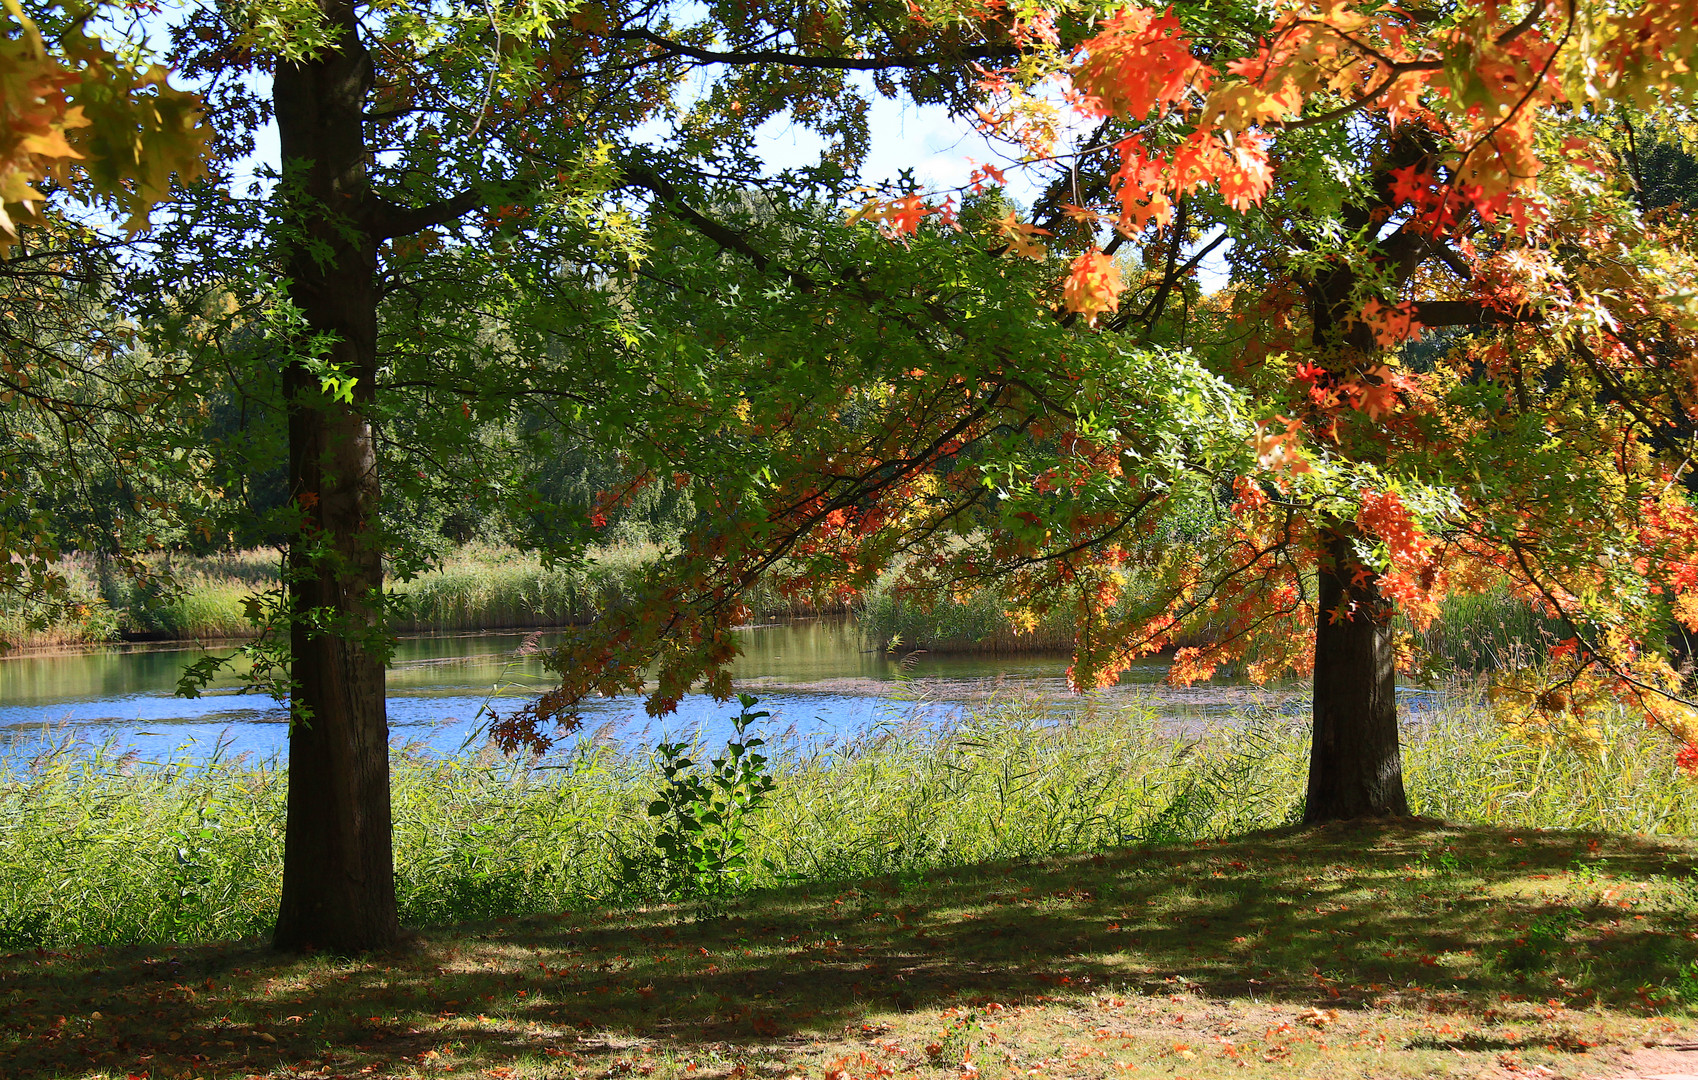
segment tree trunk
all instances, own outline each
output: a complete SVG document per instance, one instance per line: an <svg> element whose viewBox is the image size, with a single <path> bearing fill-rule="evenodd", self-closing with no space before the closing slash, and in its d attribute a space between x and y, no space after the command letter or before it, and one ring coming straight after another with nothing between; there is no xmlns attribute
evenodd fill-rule
<svg viewBox="0 0 1698 1080"><path fill-rule="evenodd" d="M1327 546L1320 573L1313 699L1313 740L1304 819L1306 824L1369 817L1406 816L1409 812L1402 776L1395 698L1395 658L1391 630L1392 605L1369 578L1360 584L1351 584L1360 567L1353 550L1354 525L1341 525L1323 534Z"/></svg>
<svg viewBox="0 0 1698 1080"><path fill-rule="evenodd" d="M387 633L381 618L382 557L376 448L369 416L376 373L376 243L368 226L371 209L362 113L371 82L371 61L357 38L353 7L337 0L320 0L327 21L343 33L337 45L304 62L278 62L273 91L285 176L277 195L286 226L302 236L287 252L291 299L302 311L313 340L297 343L300 355L315 349L332 370L313 367L303 354L290 359L282 376L288 411L290 491L302 521L289 549L292 677L288 804L282 894L273 944L283 950L323 949L344 955L392 945L399 937L393 874L385 685ZM325 376L354 380L351 395L324 390Z"/></svg>

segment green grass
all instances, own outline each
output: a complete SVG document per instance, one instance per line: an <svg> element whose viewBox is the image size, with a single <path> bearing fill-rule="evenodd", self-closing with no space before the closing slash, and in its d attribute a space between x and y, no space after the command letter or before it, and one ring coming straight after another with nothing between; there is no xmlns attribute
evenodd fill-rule
<svg viewBox="0 0 1698 1080"><path fill-rule="evenodd" d="M277 957L257 942L30 951L0 958L0 1074L9 1077L355 1077L365 1075L526 1080L638 1077L666 1080L1131 1078L1596 1076L1619 1072L1649 1045L1691 1039L1698 849L1692 842L1415 823L1272 831L1228 839L780 886L742 897L717 918L675 905L602 907L428 929L401 952L353 961Z"/></svg>
<svg viewBox="0 0 1698 1080"><path fill-rule="evenodd" d="M1035 708L1011 701L942 726L891 723L849 743L818 750L780 744L776 757L777 789L750 842L754 886L923 873L999 860L1031 859L1242 834L1298 820L1307 763L1303 727L1271 716L1176 741L1147 709L1114 709L1054 726ZM0 781L0 947L233 938L263 932L275 912L286 779L277 764L239 760L149 765L132 757L77 754L51 751ZM587 740L548 768L472 758L441 760L398 749L392 762L397 873L403 918L411 926L653 899L651 883L624 877L624 863L651 848L654 827L644 811L661 779L651 757ZM1414 810L1425 816L1497 826L1687 836L1698 834L1698 799L1661 741L1625 720L1607 726L1601 769L1568 745L1531 746L1460 705L1416 729L1405 752Z"/></svg>
<svg viewBox="0 0 1698 1080"><path fill-rule="evenodd" d="M273 765L231 759L192 766L50 751L0 783L0 953L0 1007L0 1077L198 1078L392 1075L521 1080L651 1077L657 1080L883 1080L1277 1076L1594 1076L1615 1071L1649 1044L1687 1039L1698 1007L1698 802L1665 748L1625 720L1606 726L1600 768L1568 745L1529 746L1457 703L1415 730L1405 754L1419 820L1316 830L1291 826L1306 753L1301 729L1270 715L1176 742L1144 710L1105 710L1057 727L1013 701L941 727L895 723L820 753L781 748L778 791L752 842L755 889L711 908L663 902L619 867L653 840L644 805L660 779L648 758L585 742L559 769L480 759L433 760L399 749L394 759L397 874L404 917L417 933L407 950L357 961L278 958L261 943L276 903L285 776Z"/></svg>

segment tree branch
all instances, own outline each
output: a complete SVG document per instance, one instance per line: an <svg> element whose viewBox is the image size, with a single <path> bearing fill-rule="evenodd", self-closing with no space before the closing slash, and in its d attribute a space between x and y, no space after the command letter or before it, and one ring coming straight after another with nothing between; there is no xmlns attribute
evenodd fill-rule
<svg viewBox="0 0 1698 1080"><path fill-rule="evenodd" d="M721 51L704 49L661 36L643 28L634 28L613 35L614 40L649 42L672 54L708 63L742 66L771 63L801 68L837 70L879 70L924 68L978 60L1015 58L1020 52L1015 46L990 46L964 50L957 54L937 53L918 55L891 54L867 57L843 57L800 54L777 50L749 50Z"/></svg>
<svg viewBox="0 0 1698 1080"><path fill-rule="evenodd" d="M647 166L635 162L624 165L624 177L630 184L645 189L658 198L670 213L691 225L702 235L725 249L743 255L763 274L772 266L771 258L752 244L740 233L723 224L708 217L689 205L674 185ZM778 267L801 290L811 293L816 287L811 278L796 270Z"/></svg>
<svg viewBox="0 0 1698 1080"><path fill-rule="evenodd" d="M1458 326L1511 325L1541 323L1543 317L1527 308L1507 312L1473 301L1417 301L1414 306L1414 318L1427 328Z"/></svg>
<svg viewBox="0 0 1698 1080"><path fill-rule="evenodd" d="M375 200L368 222L371 233L379 241L410 235L427 228L452 222L485 203L479 191L468 189L449 199L415 208L401 207L380 199Z"/></svg>

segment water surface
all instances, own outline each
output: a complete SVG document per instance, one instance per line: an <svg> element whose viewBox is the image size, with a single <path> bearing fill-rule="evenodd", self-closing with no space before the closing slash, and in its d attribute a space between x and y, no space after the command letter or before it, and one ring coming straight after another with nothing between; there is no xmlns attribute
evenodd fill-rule
<svg viewBox="0 0 1698 1080"><path fill-rule="evenodd" d="M807 738L840 737L904 715L937 716L993 698L1031 697L1058 711L1145 702L1177 722L1192 724L1241 708L1256 695L1275 705L1292 703L1295 691L1263 693L1223 680L1181 690L1161 686L1167 664L1157 659L1134 666L1114 689L1083 696L1066 693L1064 656L895 656L869 647L850 622L839 620L804 620L747 628L734 675L738 689L757 694L774 716L768 727ZM206 653L200 646L151 644L0 657L0 756L12 760L37 751L45 740L71 739L153 757L204 757L216 752L270 756L286 746L287 710L266 695L240 692L239 679L226 675L195 700L173 696L183 668ZM400 640L388 678L388 712L393 738L444 753L479 748L488 711L509 711L554 684L536 651L561 640L561 633L491 632L410 637ZM692 694L677 712L659 720L647 717L638 697L592 701L586 709L586 730L625 741L643 742L700 731L706 739L723 737L735 708Z"/></svg>

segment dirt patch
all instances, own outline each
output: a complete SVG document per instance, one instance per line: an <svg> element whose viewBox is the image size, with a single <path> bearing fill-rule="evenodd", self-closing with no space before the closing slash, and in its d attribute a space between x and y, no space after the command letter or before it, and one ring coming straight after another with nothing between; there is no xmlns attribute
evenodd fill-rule
<svg viewBox="0 0 1698 1080"><path fill-rule="evenodd" d="M1698 1028L1681 1038L1661 1040L1649 1046L1622 1049L1611 1055L1611 1065L1616 1071L1604 1075L1604 1080L1681 1080L1698 1077Z"/></svg>

